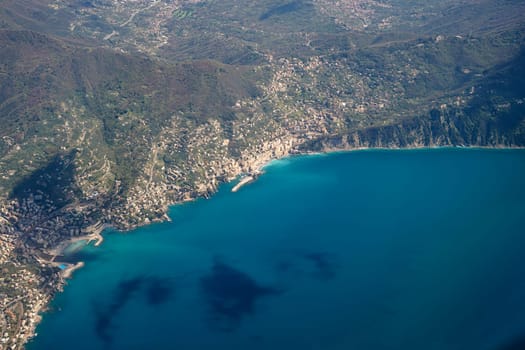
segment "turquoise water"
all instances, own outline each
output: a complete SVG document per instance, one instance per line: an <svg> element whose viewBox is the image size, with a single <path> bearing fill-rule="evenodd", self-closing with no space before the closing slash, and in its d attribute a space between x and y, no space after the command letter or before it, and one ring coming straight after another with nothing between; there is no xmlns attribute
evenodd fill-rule
<svg viewBox="0 0 525 350"><path fill-rule="evenodd" d="M213 198L173 207L169 213L174 222L152 225L124 234L107 232L102 247L88 246L77 254L86 262L53 303L54 311L47 313L37 331L39 335L29 346L29 350L60 349L319 349L323 350L356 349L503 349L505 345L524 345L520 340L525 331L525 150L500 150L441 149L413 151L368 151L305 157L273 162L262 177L233 194L227 184Z"/></svg>

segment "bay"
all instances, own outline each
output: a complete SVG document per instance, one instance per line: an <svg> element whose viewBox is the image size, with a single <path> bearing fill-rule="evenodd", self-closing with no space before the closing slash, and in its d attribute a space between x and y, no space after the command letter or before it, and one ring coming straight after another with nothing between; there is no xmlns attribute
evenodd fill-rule
<svg viewBox="0 0 525 350"><path fill-rule="evenodd" d="M175 206L170 209L171 222L146 226L124 234L107 231L102 247L88 246L77 254L86 264L59 294L37 329L38 335L28 346L28 350L61 349L327 349L500 349L521 342L525 329L525 150L448 149L396 151L376 150L292 158L272 162L262 177L233 194L229 183L210 199Z"/></svg>

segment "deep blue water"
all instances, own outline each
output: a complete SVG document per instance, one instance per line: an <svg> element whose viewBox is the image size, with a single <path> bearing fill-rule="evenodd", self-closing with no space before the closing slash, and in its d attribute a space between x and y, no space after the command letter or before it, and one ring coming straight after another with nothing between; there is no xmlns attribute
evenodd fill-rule
<svg viewBox="0 0 525 350"><path fill-rule="evenodd" d="M525 333L525 150L500 150L439 149L412 151L367 151L305 157L274 162L258 180L233 194L227 184L213 198L173 207L169 213L174 222L152 225L124 234L107 232L104 244L97 248L89 246L79 253L87 265L79 271L53 303L54 311L47 313L37 331L40 335L28 346L29 350L66 349L200 349L318 349L322 350L377 349L462 349L506 349L505 345L525 345L519 340Z"/></svg>

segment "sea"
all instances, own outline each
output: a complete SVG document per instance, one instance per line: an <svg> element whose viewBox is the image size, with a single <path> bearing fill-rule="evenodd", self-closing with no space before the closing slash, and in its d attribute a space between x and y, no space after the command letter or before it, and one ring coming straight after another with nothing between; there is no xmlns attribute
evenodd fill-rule
<svg viewBox="0 0 525 350"><path fill-rule="evenodd" d="M171 222L153 224L124 233L108 230L100 247L86 246L73 257L85 262L85 267L75 272L62 293L57 295L37 329L38 335L27 345L28 350L157 349L205 350L220 349L404 350L496 350L525 349L525 150L444 148L416 150L370 150L295 157L271 162L257 181L231 193L234 183L223 185L213 197L170 207Z"/></svg>

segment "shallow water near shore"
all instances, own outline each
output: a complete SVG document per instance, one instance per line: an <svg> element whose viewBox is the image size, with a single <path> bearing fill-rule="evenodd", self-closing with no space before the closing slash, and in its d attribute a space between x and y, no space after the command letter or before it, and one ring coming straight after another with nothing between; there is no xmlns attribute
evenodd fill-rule
<svg viewBox="0 0 525 350"><path fill-rule="evenodd" d="M102 247L87 246L79 254L87 265L76 272L62 293L58 295L37 329L38 335L28 346L28 350L69 349L297 349L347 350L352 349L465 349L496 350L520 341L525 331L525 150L438 149L432 150L390 151L376 150L303 157L272 162L258 180L232 193L233 184L224 185L214 197L170 208L172 222L152 225L123 234L106 231Z"/></svg>
<svg viewBox="0 0 525 350"><path fill-rule="evenodd" d="M87 245L88 241L87 239L83 240L77 240L68 245L63 251L62 253L65 255L71 255L76 253L83 249L86 245Z"/></svg>

